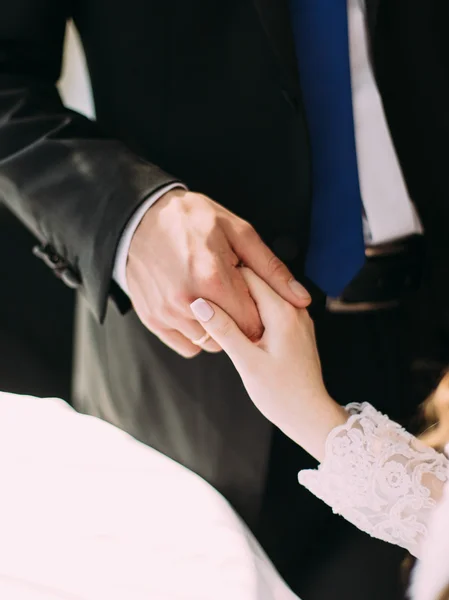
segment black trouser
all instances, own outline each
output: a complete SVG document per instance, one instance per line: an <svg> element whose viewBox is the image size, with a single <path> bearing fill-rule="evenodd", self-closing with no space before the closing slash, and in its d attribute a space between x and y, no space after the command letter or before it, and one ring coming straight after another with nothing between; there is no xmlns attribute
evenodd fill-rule
<svg viewBox="0 0 449 600"><path fill-rule="evenodd" d="M267 490L264 500L258 536L286 580L303 600L396 600L404 597L404 587L401 583L401 566L405 553L400 549L371 538L332 513L330 509L301 487L297 481L297 473L300 468L316 467L316 463L276 429L273 441ZM356 315L320 315L315 321L319 348L327 387L332 396L342 404L367 401L396 420L407 422L421 400L419 391L413 390L411 375L413 337L419 334L403 308L390 311Z"/></svg>

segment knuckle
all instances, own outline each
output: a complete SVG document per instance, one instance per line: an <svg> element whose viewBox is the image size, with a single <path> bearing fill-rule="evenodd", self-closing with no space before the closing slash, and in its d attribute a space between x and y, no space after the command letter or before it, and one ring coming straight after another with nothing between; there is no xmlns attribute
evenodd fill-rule
<svg viewBox="0 0 449 600"><path fill-rule="evenodd" d="M201 348L198 349L194 349L190 350L184 349L183 350L179 352L183 357L187 359L191 359L195 357L202 352Z"/></svg>
<svg viewBox="0 0 449 600"><path fill-rule="evenodd" d="M223 281L218 265L213 262L209 267L205 268L198 274L197 279L198 284L200 291L205 292L211 291L215 293L222 289L223 285Z"/></svg>
<svg viewBox="0 0 449 600"><path fill-rule="evenodd" d="M212 347L206 346L202 349L207 352L211 354L217 354L222 352L223 351L221 347L214 348Z"/></svg>
<svg viewBox="0 0 449 600"><path fill-rule="evenodd" d="M163 304L159 306L157 310L157 314L160 320L164 321L167 317L171 316L171 313L172 309L170 303L166 302L163 303Z"/></svg>
<svg viewBox="0 0 449 600"><path fill-rule="evenodd" d="M152 331L156 328L157 320L151 312L147 310L143 310L145 311L139 311L138 315L141 321L146 328Z"/></svg>
<svg viewBox="0 0 449 600"><path fill-rule="evenodd" d="M243 236L244 237L248 240L253 239L258 239L259 237L256 231L252 225L248 222L246 221L242 221L239 228L239 235Z"/></svg>
<svg viewBox="0 0 449 600"><path fill-rule="evenodd" d="M160 309L159 313L162 321L167 322L172 322L180 317L179 310L172 302L166 302Z"/></svg>
<svg viewBox="0 0 449 600"><path fill-rule="evenodd" d="M170 218L177 214L189 213L191 203L188 194L173 193L176 191L173 190L167 194L167 199L168 197L170 203L169 208L169 212ZM159 206L163 205L161 203Z"/></svg>
<svg viewBox="0 0 449 600"><path fill-rule="evenodd" d="M173 199L175 205L182 208L187 209L194 203L197 198L197 194L188 190L180 190L176 189L171 192Z"/></svg>
<svg viewBox="0 0 449 600"><path fill-rule="evenodd" d="M197 231L203 235L206 241L213 239L215 235L219 228L217 216L214 211L210 210L209 207L196 207L200 209L195 215L195 219L194 224Z"/></svg>
<svg viewBox="0 0 449 600"><path fill-rule="evenodd" d="M155 332L155 328L153 323L147 318L143 315L139 317L141 318L140 319L145 328L149 330L149 331L153 333Z"/></svg>
<svg viewBox="0 0 449 600"><path fill-rule="evenodd" d="M173 317L175 312L177 316L181 312L186 310L191 301L188 293L184 290L179 290L174 292L174 293L169 304L169 308L171 313Z"/></svg>
<svg viewBox="0 0 449 600"><path fill-rule="evenodd" d="M218 222L218 216L216 211L211 204L209 199L207 197L200 194L195 194L191 201L190 208L191 213L195 216L197 226L199 226L200 230L215 228Z"/></svg>
<svg viewBox="0 0 449 600"><path fill-rule="evenodd" d="M232 324L230 320L226 319L222 321L217 329L218 334L222 337L228 337L232 332Z"/></svg>
<svg viewBox="0 0 449 600"><path fill-rule="evenodd" d="M269 276L273 276L286 275L287 269L283 262L275 255L273 253L268 260L267 269L267 273Z"/></svg>
<svg viewBox="0 0 449 600"><path fill-rule="evenodd" d="M169 218L173 218L173 214L183 215L189 218L195 218L196 214L204 215L209 208L206 197L196 193L188 191L184 191L180 193L173 194L170 202L172 210L167 217Z"/></svg>
<svg viewBox="0 0 449 600"><path fill-rule="evenodd" d="M191 192L193 201L206 207L209 209L211 208L210 205L210 201L209 197L204 194L203 194L196 192Z"/></svg>

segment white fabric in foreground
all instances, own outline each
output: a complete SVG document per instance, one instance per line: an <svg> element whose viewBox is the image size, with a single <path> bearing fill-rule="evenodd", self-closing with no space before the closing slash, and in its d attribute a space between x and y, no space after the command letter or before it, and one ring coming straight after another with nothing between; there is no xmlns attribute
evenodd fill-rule
<svg viewBox="0 0 449 600"><path fill-rule="evenodd" d="M79 415L61 400L27 397L0 393L0 599L17 600L298 600L279 576L251 534L222 496L198 476L111 426L95 418Z"/></svg>
<svg viewBox="0 0 449 600"><path fill-rule="evenodd" d="M317 470L300 472L298 481L330 506L335 513L339 514L362 530L374 537L403 547L415 556L420 556L420 546L427 536L429 519L442 493L443 487L448 477L448 458L430 448L368 404L349 404L347 408L350 416L347 423L334 429L328 437L326 444L325 459Z"/></svg>
<svg viewBox="0 0 449 600"><path fill-rule="evenodd" d="M410 598L418 600L435 600L449 584L449 486L446 484L442 498L433 512L429 521L429 530L427 538L422 545L421 559L414 570L410 592ZM446 456L449 450L446 446Z"/></svg>

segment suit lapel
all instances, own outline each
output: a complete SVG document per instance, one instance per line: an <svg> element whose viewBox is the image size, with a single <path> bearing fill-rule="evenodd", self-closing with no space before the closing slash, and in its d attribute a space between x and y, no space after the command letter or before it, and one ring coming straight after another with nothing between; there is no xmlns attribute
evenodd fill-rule
<svg viewBox="0 0 449 600"><path fill-rule="evenodd" d="M287 85L292 86L292 91L297 92L299 89L299 80L294 41L290 19L290 12L288 4L288 0L253 0L261 21L263 27L270 41L276 56L286 78Z"/></svg>

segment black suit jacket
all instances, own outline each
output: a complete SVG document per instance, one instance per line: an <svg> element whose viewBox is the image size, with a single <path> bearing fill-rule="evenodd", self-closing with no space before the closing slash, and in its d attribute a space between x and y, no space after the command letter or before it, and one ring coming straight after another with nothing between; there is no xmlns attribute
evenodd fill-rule
<svg viewBox="0 0 449 600"><path fill-rule="evenodd" d="M311 198L309 145L286 0L14 0L0 8L0 197L39 238L44 248L39 254L65 281L80 291L77 335L75 401L78 408L108 419L203 475L229 497L249 521L257 511L269 451L270 427L252 407L226 357L201 356L190 363L172 353L142 327L132 311L122 316L111 299L111 274L117 242L131 214L148 195L176 179L210 196L249 221L300 278L307 241ZM405 176L432 243L432 262L440 287L446 274L449 182L449 145L448 4L434 0L368 0L368 23L373 60ZM81 35L93 86L97 124L65 108L56 92L65 25L72 17Z"/></svg>

